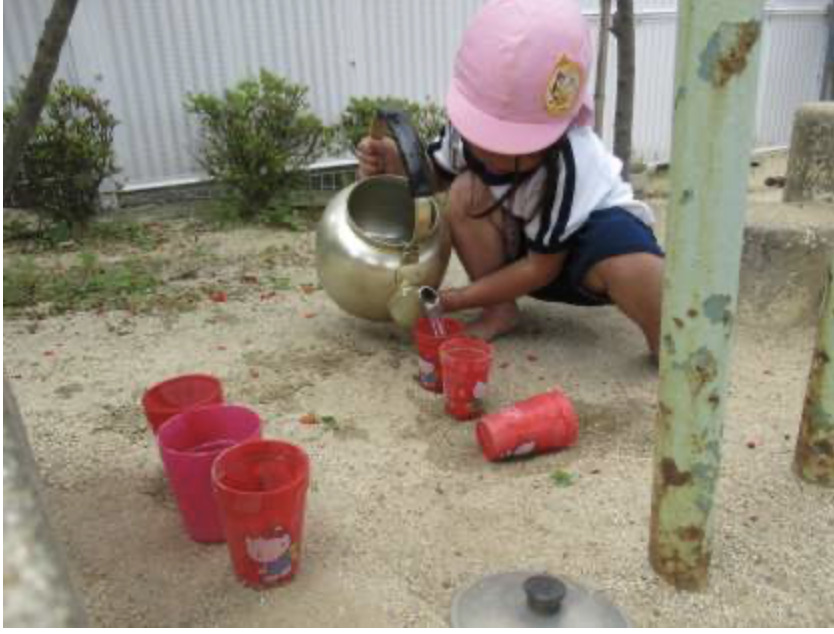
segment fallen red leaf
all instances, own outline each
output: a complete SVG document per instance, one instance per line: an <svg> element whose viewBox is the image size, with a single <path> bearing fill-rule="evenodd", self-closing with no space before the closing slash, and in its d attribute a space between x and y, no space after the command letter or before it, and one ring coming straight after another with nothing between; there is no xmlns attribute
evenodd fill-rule
<svg viewBox="0 0 834 634"><path fill-rule="evenodd" d="M315 414L309 413L302 415L299 419L300 424L311 425L318 424L318 420Z"/></svg>
<svg viewBox="0 0 834 634"><path fill-rule="evenodd" d="M299 289L306 294L310 294L314 292L315 292L316 288L314 285L310 284L303 284L299 286Z"/></svg>
<svg viewBox="0 0 834 634"><path fill-rule="evenodd" d="M316 313L307 313L302 316L307 319L312 318L316 316Z"/></svg>
<svg viewBox="0 0 834 634"><path fill-rule="evenodd" d="M222 291L215 291L210 294L210 299L215 302L222 303L227 301L227 296L226 292Z"/></svg>

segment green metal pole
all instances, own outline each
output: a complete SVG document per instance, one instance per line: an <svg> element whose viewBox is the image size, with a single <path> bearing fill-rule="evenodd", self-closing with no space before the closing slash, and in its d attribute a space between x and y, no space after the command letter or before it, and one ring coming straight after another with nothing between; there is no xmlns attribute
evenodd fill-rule
<svg viewBox="0 0 834 634"><path fill-rule="evenodd" d="M817 342L808 384L803 414L796 447L794 466L797 475L809 482L834 487L834 414L834 371L831 367L832 355L834 355L834 297L832 297L832 280L834 280L834 256L829 263L826 293L817 336Z"/></svg>
<svg viewBox="0 0 834 634"><path fill-rule="evenodd" d="M750 152L752 144L759 53L764 0L680 0L678 7L678 23L673 143L660 359L659 413L657 419L649 558L658 575L682 590L705 589L711 553L712 508L719 471L728 361L738 292Z"/></svg>

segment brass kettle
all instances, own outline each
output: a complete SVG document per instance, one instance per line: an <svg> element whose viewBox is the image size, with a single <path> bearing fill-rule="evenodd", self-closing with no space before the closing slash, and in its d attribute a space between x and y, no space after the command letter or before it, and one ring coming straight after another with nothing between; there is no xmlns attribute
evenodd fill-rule
<svg viewBox="0 0 834 634"><path fill-rule="evenodd" d="M380 109L377 116L390 130L409 178L391 175L374 176L348 186L333 197L326 207L316 232L316 265L321 285L340 308L357 317L378 321L392 321L409 329L420 315L419 288L423 286L439 287L448 266L451 253L451 235L448 225L432 195L434 191L432 173L418 136L403 112Z"/></svg>

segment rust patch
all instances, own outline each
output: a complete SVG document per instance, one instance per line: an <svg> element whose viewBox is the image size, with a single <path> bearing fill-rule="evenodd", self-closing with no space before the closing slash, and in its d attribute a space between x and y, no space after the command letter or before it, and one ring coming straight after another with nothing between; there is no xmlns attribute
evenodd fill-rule
<svg viewBox="0 0 834 634"><path fill-rule="evenodd" d="M650 562L655 571L666 581L679 589L691 591L701 591L706 589L708 580L708 570L712 554L701 545L696 547L696 551L687 557L683 556L682 550L667 541L661 533L652 533L649 548L649 556Z"/></svg>
<svg viewBox="0 0 834 634"><path fill-rule="evenodd" d="M690 472L683 472L679 471L675 462L675 461L669 458L664 458L660 465L663 484L667 486L682 486L692 482L692 476Z"/></svg>
<svg viewBox="0 0 834 634"><path fill-rule="evenodd" d="M735 45L722 56L718 61L719 74L717 78L717 85L722 86L726 84L733 75L739 74L745 69L750 52L757 41L759 37L760 27L757 22L751 21L738 26L738 37Z"/></svg>
<svg viewBox="0 0 834 634"><path fill-rule="evenodd" d="M690 542L697 542L702 540L704 536L704 532L701 528L694 526L688 526L686 527L680 528L676 531L682 540Z"/></svg>
<svg viewBox="0 0 834 634"><path fill-rule="evenodd" d="M658 419L657 417L659 431L663 430L668 433L671 428L671 422L673 414L673 410L661 401L659 404Z"/></svg>
<svg viewBox="0 0 834 634"><path fill-rule="evenodd" d="M716 380L718 373L717 361L711 351L706 348L702 348L691 355L685 366L689 380L693 395L698 395L706 385Z"/></svg>
<svg viewBox="0 0 834 634"><path fill-rule="evenodd" d="M700 57L699 75L719 88L724 87L733 77L742 73L746 68L752 49L759 39L761 31L761 25L756 19L740 23L724 23L713 33Z"/></svg>
<svg viewBox="0 0 834 634"><path fill-rule="evenodd" d="M815 453L820 456L824 456L830 458L834 458L834 446L832 446L832 443L827 440L821 440L813 443L812 448Z"/></svg>

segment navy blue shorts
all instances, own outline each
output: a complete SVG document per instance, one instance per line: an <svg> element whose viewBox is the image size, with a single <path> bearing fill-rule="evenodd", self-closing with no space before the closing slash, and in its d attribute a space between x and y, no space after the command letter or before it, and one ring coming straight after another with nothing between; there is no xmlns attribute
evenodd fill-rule
<svg viewBox="0 0 834 634"><path fill-rule="evenodd" d="M583 285L583 280L590 269L599 262L608 258L633 253L649 253L663 257L663 253L651 228L626 210L617 207L593 212L579 230L570 237L565 244L565 249L568 253L563 270L553 282L529 294L533 297L545 301L565 303L582 306L595 306L611 304L610 298L592 292Z"/></svg>

